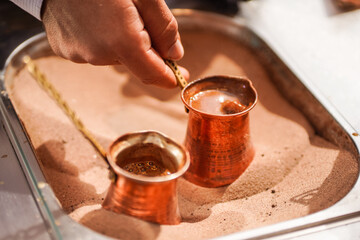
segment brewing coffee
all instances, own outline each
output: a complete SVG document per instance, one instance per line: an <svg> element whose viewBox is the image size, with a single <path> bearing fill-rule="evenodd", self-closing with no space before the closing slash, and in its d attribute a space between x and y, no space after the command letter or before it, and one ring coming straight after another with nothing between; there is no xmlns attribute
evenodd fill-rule
<svg viewBox="0 0 360 240"><path fill-rule="evenodd" d="M158 146L158 145L151 143L139 143L129 147L117 155L116 160L116 164L121 168L133 174L152 177L163 176L169 175L177 171L177 167L176 160L173 155L169 154L167 150Z"/></svg>
<svg viewBox="0 0 360 240"><path fill-rule="evenodd" d="M172 172L164 166L164 164L153 156L145 156L141 157L137 157L128 159L120 164L120 167L129 172L134 174L148 176L152 177L157 176L165 176L171 174Z"/></svg>
<svg viewBox="0 0 360 240"><path fill-rule="evenodd" d="M206 90L198 93L191 97L189 102L191 106L198 110L211 114L222 115L233 114L238 113L246 109L246 107L240 103L238 98L234 95L230 93L224 91L218 90Z"/></svg>

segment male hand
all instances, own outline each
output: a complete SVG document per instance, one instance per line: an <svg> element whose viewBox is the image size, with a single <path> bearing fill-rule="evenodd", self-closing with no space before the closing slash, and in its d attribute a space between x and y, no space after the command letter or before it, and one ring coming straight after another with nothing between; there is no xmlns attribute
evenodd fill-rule
<svg viewBox="0 0 360 240"><path fill-rule="evenodd" d="M45 0L44 2L42 18L50 45L56 54L77 63L89 63L95 65L102 65L123 64L140 79L145 83L168 88L176 87L176 80L170 68L164 63L163 59L180 60L183 56L184 51L181 43L176 20L163 0ZM185 68L180 69L185 78L189 78L189 74Z"/></svg>

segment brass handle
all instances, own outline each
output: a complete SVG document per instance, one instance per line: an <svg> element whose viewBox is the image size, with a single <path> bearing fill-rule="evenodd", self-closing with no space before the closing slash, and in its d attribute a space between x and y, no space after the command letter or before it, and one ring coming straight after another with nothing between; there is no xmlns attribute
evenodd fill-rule
<svg viewBox="0 0 360 240"><path fill-rule="evenodd" d="M182 75L179 69L177 63L171 60L164 60L166 64L170 67L174 74L176 78L178 85L181 89L185 88L188 83ZM184 106L186 114L187 113L189 113L189 109L185 106Z"/></svg>
<svg viewBox="0 0 360 240"><path fill-rule="evenodd" d="M170 67L174 74L177 80L177 82L180 88L182 89L188 84L184 77L182 75L179 69L177 63L171 60L164 60L166 64Z"/></svg>

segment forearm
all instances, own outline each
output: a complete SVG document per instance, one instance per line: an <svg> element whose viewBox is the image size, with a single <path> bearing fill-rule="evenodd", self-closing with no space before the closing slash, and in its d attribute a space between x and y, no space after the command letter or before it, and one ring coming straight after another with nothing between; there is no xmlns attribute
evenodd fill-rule
<svg viewBox="0 0 360 240"><path fill-rule="evenodd" d="M11 1L27 12L29 13L38 19L41 20L41 8L43 0L9 0Z"/></svg>

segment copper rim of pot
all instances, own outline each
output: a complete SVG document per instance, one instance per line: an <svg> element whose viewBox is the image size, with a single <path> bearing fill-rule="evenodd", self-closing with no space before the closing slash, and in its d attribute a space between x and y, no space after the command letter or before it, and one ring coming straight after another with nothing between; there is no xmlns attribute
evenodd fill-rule
<svg viewBox="0 0 360 240"><path fill-rule="evenodd" d="M216 118L225 118L244 115L254 108L258 100L258 95L256 90L254 87L252 82L248 78L243 76L227 75L212 75L214 76L209 76L195 80L189 83L182 89L181 96L181 100L182 100L184 104L186 109L191 109L191 110L204 116ZM207 113L208 112L201 111L191 106L184 96L186 92L187 91L192 87L196 85L200 84L204 82L211 81L216 78L234 80L247 82L250 88L254 95L254 99L246 108L246 109L237 113L224 115Z"/></svg>
<svg viewBox="0 0 360 240"><path fill-rule="evenodd" d="M170 181L177 178L181 176L186 172L190 165L190 160L189 155L185 148L174 140L162 133L158 131L152 130L147 130L145 131L138 131L125 134L121 136L112 142L109 147L107 153L107 158L109 162L111 168L117 176L117 177L122 176L132 180L137 181L143 183L158 183ZM138 137L145 136L151 134L155 135L161 139L163 144L167 144L173 147L171 152L182 156L180 161L177 155L173 157L177 162L177 168L175 172L168 175L162 176L147 176L134 174L125 170L118 166L115 159L118 154L123 150L130 146L129 144L126 144L115 151L111 149L121 142L131 137Z"/></svg>

